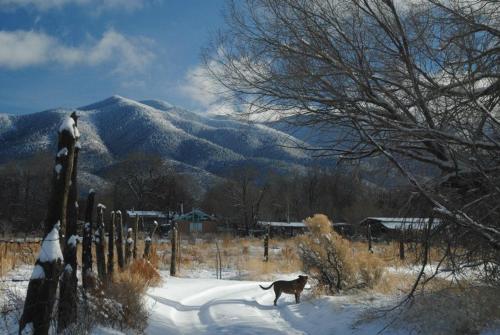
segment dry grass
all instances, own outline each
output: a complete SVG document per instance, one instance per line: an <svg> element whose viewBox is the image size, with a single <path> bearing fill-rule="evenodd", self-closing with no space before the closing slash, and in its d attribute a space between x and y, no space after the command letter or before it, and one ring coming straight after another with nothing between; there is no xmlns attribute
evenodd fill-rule
<svg viewBox="0 0 500 335"><path fill-rule="evenodd" d="M10 271L14 270L18 266L25 264L34 264L39 251L39 243L23 242L18 243L2 242L0 245L0 277L4 276Z"/></svg>
<svg viewBox="0 0 500 335"><path fill-rule="evenodd" d="M454 286L430 291L426 291L416 296L410 308L405 309L397 326L405 328L414 333L434 335L443 334L456 334L460 335L473 334L479 334L484 330L490 328L498 327L500 320L500 288L496 287L474 286L469 286L466 288L462 288Z"/></svg>

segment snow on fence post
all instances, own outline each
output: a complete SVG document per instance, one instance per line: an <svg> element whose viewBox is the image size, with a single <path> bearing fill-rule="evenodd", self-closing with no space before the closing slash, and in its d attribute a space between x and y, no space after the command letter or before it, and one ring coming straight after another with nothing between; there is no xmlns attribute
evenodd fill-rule
<svg viewBox="0 0 500 335"><path fill-rule="evenodd" d="M172 230L171 243L171 256L170 273L171 277L176 275L177 255L177 228L174 226Z"/></svg>
<svg viewBox="0 0 500 335"><path fill-rule="evenodd" d="M48 206L47 216L45 220L44 237L41 247L28 287L23 312L19 322L19 333L21 333L29 323L33 329L34 334L41 335L47 335L51 326L53 310L59 280L58 279L62 269L63 257L60 246L59 233L60 228L66 224L66 210L74 160L74 151L78 131L72 117L65 117L59 128L58 147L52 181L52 186Z"/></svg>
<svg viewBox="0 0 500 335"><path fill-rule="evenodd" d="M95 234L96 254L96 259L98 276L102 283L106 280L106 267L105 250L104 217L104 210L106 207L102 204L97 204L97 230Z"/></svg>
<svg viewBox="0 0 500 335"><path fill-rule="evenodd" d="M115 213L117 217L117 222L116 229L117 237L116 242L117 256L118 264L120 269L123 269L125 264L124 259L123 238L123 231L122 214L120 210L117 210Z"/></svg>
<svg viewBox="0 0 500 335"><path fill-rule="evenodd" d="M58 322L58 332L61 332L76 321L77 313L77 304L78 300L77 291L77 248L78 236L77 232L78 210L78 193L77 182L78 158L80 146L79 140L79 132L75 131L75 145L73 159L73 165L67 203L67 214L65 234L65 241L63 253L64 257L64 270L61 279L59 295ZM74 111L70 116L74 121L76 131L78 117ZM62 149L58 154L64 154L68 154Z"/></svg>
<svg viewBox="0 0 500 335"><path fill-rule="evenodd" d="M145 240L144 251L143 257L149 260L150 258L152 242L152 239L156 230L158 226L158 222L156 221L154 221L154 226L152 231L150 235L146 236Z"/></svg>
<svg viewBox="0 0 500 335"><path fill-rule="evenodd" d="M130 262L132 257L134 240L132 238L132 228L128 228L127 231L127 236L125 254L125 265L129 265Z"/></svg>
<svg viewBox="0 0 500 335"><path fill-rule="evenodd" d="M93 209L94 205L95 193L93 189L91 189L88 194L85 217L85 221L83 229L82 254L82 285L84 289L92 288L95 276L92 269L92 262L93 264L92 255L92 217Z"/></svg>
<svg viewBox="0 0 500 335"><path fill-rule="evenodd" d="M139 216L136 216L136 220L135 222L134 229L133 234L134 232L133 245L133 255L134 261L137 257L137 244L138 230Z"/></svg>
<svg viewBox="0 0 500 335"><path fill-rule="evenodd" d="M113 210L111 213L111 220L108 226L108 260L107 267L108 279L112 279L113 274L114 270L114 242L115 220L115 213Z"/></svg>

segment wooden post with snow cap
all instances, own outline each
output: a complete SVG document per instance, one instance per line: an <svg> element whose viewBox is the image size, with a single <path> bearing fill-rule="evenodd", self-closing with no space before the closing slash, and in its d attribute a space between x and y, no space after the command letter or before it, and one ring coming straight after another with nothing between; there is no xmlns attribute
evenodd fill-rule
<svg viewBox="0 0 500 335"><path fill-rule="evenodd" d="M74 160L74 155L76 140L78 136L78 130L72 117L65 117L59 128L58 151L56 156L51 191L49 199L47 215L44 227L44 239L29 282L23 312L19 322L19 334L26 332L26 327L31 327L33 333L39 335L45 335L49 333L53 308L62 267L63 257L60 245L59 232L61 227L66 225L66 211Z"/></svg>
<svg viewBox="0 0 500 335"><path fill-rule="evenodd" d="M93 221L92 219L93 209L94 205L95 193L92 188L89 192L87 200L85 216L85 221L83 229L82 248L82 285L84 289L92 288L95 276L92 269L92 262L93 264L92 255L92 225Z"/></svg>
<svg viewBox="0 0 500 335"><path fill-rule="evenodd" d="M144 251L143 257L149 260L150 258L152 242L152 239L156 230L158 226L158 222L156 221L154 221L154 226L152 231L150 235L146 236L145 240Z"/></svg>
<svg viewBox="0 0 500 335"><path fill-rule="evenodd" d="M104 210L106 207L102 204L99 203L97 206L97 230L95 234L96 254L96 259L98 276L102 283L106 280L106 270L105 247L105 238L104 229L105 231L104 222Z"/></svg>
<svg viewBox="0 0 500 335"><path fill-rule="evenodd" d="M75 145L73 159L73 165L67 203L67 216L65 234L65 241L63 254L64 256L64 270L61 279L61 284L59 294L58 325L58 331L61 332L77 320L77 304L78 300L77 291L77 249L78 235L77 231L78 211L77 164L78 166L78 156L80 147L79 138L79 134L77 126L77 116L74 111L70 117L74 120L75 128ZM58 154L66 155L68 153L63 148Z"/></svg>
<svg viewBox="0 0 500 335"><path fill-rule="evenodd" d="M118 265L120 269L123 269L125 264L124 260L124 256L123 235L123 231L122 214L120 210L117 210L115 213L117 217L116 231L117 235L116 243L117 255Z"/></svg>
<svg viewBox="0 0 500 335"><path fill-rule="evenodd" d="M128 228L127 231L127 236L125 254L125 263L127 266L130 262L132 257L134 240L132 238L133 229L132 228Z"/></svg>
<svg viewBox="0 0 500 335"><path fill-rule="evenodd" d="M115 213L113 210L111 213L111 220L108 226L108 258L107 267L108 279L112 280L113 271L114 273L114 243L115 221Z"/></svg>

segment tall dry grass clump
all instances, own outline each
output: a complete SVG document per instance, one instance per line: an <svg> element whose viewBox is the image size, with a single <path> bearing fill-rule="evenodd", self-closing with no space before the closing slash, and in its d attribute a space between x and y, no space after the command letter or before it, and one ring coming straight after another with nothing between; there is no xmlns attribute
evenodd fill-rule
<svg viewBox="0 0 500 335"><path fill-rule="evenodd" d="M304 271L317 281L319 290L324 291L331 294L349 288L358 288L365 287L372 288L381 280L383 273L383 263L376 255L366 252L354 251L355 249L349 240L343 238L332 229L328 217L322 214L317 214L305 220L309 228L309 233L299 238L299 245L300 255L302 260Z"/></svg>
<svg viewBox="0 0 500 335"><path fill-rule="evenodd" d="M95 319L94 323L106 325L123 330L133 331L133 333L142 333L147 325L148 311L144 301L143 296L149 287L156 286L161 283L161 279L160 275L154 266L148 261L144 259L136 259L125 270L115 272L111 280L103 284L100 290L94 292L94 295L88 298L93 302L88 307L90 312L94 314Z"/></svg>

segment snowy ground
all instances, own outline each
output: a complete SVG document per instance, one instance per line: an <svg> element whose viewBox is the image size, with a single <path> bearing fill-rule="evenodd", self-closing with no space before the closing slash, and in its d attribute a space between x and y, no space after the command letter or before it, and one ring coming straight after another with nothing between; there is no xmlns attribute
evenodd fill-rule
<svg viewBox="0 0 500 335"><path fill-rule="evenodd" d="M408 334L408 330L388 328L383 329L391 322L390 318L367 319L369 312L377 308L394 304L389 297L381 295L370 295L340 296L313 298L309 289L304 290L301 304L295 304L293 295L282 294L277 307L273 306L274 294L273 289L264 291L257 285L270 283L263 282L232 280L217 280L208 270L190 274L195 278L170 278L166 272L162 272L163 284L159 287L149 289L145 298L150 315L145 333L153 335L174 334L344 334L372 335L384 330L382 334ZM0 302L7 300L6 292L15 292L20 298L24 296L32 267L22 266L2 280ZM0 326L0 334L17 334L17 323L19 312L2 313L2 322ZM103 327L97 327L92 331L92 335L122 335L122 332ZM296 275L279 275L284 279L293 279ZM483 335L497 334L495 330L481 333ZM21 300L11 308L23 306Z"/></svg>
<svg viewBox="0 0 500 335"><path fill-rule="evenodd" d="M257 285L263 282L189 278L177 278L167 277L162 287L148 290L147 298L151 312L147 334L254 334L375 334L385 326L384 321L380 319L374 322L356 324L368 308L376 306L371 300L358 297L356 302L352 297L341 296L313 299L309 296L310 292L305 290L301 304L295 304L293 295L282 294L277 307L273 306L274 294L273 290L264 291Z"/></svg>

